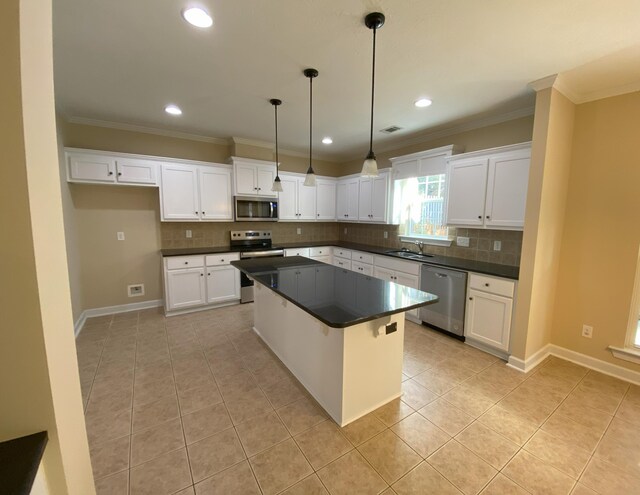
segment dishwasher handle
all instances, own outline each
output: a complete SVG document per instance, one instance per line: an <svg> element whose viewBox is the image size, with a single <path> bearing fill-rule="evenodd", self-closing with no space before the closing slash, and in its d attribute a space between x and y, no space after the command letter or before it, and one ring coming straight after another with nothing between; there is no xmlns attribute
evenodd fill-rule
<svg viewBox="0 0 640 495"><path fill-rule="evenodd" d="M435 275L436 277L440 278L444 278L448 277L448 275L443 273L436 272Z"/></svg>

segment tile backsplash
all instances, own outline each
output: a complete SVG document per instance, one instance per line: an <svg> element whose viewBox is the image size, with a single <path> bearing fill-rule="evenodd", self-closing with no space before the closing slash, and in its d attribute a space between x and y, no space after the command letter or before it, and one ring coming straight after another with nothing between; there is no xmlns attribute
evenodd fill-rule
<svg viewBox="0 0 640 495"><path fill-rule="evenodd" d="M180 222L173 223L169 222L161 222L161 245L163 249L172 248L209 247L228 246L230 239L230 230L267 230L272 231L274 244L281 243L310 242L329 242L338 240L338 224L334 222L293 223L283 222L222 222L218 223ZM186 237L186 230L191 230L192 234L191 238ZM301 228L301 234L297 234L297 228Z"/></svg>
<svg viewBox="0 0 640 495"><path fill-rule="evenodd" d="M228 246L231 230L272 230L274 243L318 242L327 243L338 241L350 242L390 248L399 248L406 247L417 252L417 246L410 244L402 243L399 238L397 225L360 224L354 223L316 222L303 223L291 222L231 222L209 223L161 222L161 245L163 249L172 248L209 247ZM454 238L460 236L469 238L469 247L463 247L456 244L455 239L450 247L425 245L424 251L428 253L516 266L519 266L522 243L522 231L512 231L457 228L449 227L449 235ZM501 251L493 251L493 245L496 240L501 241ZM192 238L186 238L186 230L191 230ZM301 228L301 234L297 234L297 228ZM386 231L388 238L383 237Z"/></svg>
<svg viewBox="0 0 640 495"><path fill-rule="evenodd" d="M424 249L426 253L476 260L515 266L519 266L522 244L522 231L475 229L449 227L449 236L455 239L450 247L426 245ZM393 248L400 248L405 247L417 252L417 246L407 243L402 243L399 238L397 225L358 224L346 223L339 223L339 241L350 242ZM455 240L457 236L469 238L469 247L458 246ZM493 243L497 240L501 242L501 251L493 251ZM388 238L383 237L386 231Z"/></svg>

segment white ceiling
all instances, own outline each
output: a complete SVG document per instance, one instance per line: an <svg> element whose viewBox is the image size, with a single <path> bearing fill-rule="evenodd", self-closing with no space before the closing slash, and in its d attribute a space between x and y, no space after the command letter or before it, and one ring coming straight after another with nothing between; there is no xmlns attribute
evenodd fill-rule
<svg viewBox="0 0 640 495"><path fill-rule="evenodd" d="M234 136L265 141L273 141L273 109L267 99L280 97L280 146L303 152L308 149L308 80L301 73L308 66L320 70L314 82L314 146L324 158L340 160L366 155L368 145L371 57L371 32L362 24L365 13L380 10L388 20L378 34L375 140L381 148L419 133L452 124L531 108L534 101L528 82L594 62L612 53L638 52L640 7L639 0L542 0L530 1L496 0L201 0L214 19L213 27L204 31L188 25L180 16L181 8L194 3L188 0L54 0L54 60L57 107L69 118L90 119L224 138ZM168 102L180 105L184 114L173 118L162 110ZM434 99L432 107L416 109L412 102L422 96ZM393 124L404 129L389 136L376 131ZM330 148L319 143L324 134L334 137ZM597 70L598 83L602 86L603 72Z"/></svg>

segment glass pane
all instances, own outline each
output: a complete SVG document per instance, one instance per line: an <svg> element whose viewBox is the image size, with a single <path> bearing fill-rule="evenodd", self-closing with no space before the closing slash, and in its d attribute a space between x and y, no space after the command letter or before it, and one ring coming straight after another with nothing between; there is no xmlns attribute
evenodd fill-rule
<svg viewBox="0 0 640 495"><path fill-rule="evenodd" d="M397 180L394 183L394 200L393 211L394 223L399 223L399 235L412 236L428 236L447 237L447 227L443 224L444 208L445 174L438 174L429 176Z"/></svg>

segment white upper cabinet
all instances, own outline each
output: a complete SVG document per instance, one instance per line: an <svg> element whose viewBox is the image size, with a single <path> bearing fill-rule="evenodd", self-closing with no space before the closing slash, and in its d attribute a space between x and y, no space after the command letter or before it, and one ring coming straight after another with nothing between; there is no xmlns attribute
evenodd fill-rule
<svg viewBox="0 0 640 495"><path fill-rule="evenodd" d="M336 180L317 179L316 194L316 220L336 220Z"/></svg>
<svg viewBox="0 0 640 495"><path fill-rule="evenodd" d="M451 225L516 230L523 228L528 182L530 159L530 142L521 144L464 154L451 157L448 161L447 224Z"/></svg>
<svg viewBox="0 0 640 495"><path fill-rule="evenodd" d="M200 220L198 190L198 171L196 166L189 165L163 164L161 168L161 179L162 183L161 192L161 220L165 221L170 220L191 220L195 221Z"/></svg>
<svg viewBox="0 0 640 495"><path fill-rule="evenodd" d="M355 178L340 179L337 184L337 202L336 200L337 218L340 221L358 221L359 185L359 180L356 176Z"/></svg>
<svg viewBox="0 0 640 495"><path fill-rule="evenodd" d="M317 192L316 187L312 187L304 186L304 177L291 174L280 173L281 183L284 192L279 193L279 220L316 220L316 202Z"/></svg>
<svg viewBox="0 0 640 495"><path fill-rule="evenodd" d="M359 178L358 220L366 222L385 222L387 219L387 213L389 182L389 174L382 172L378 177L370 178Z"/></svg>
<svg viewBox="0 0 640 495"><path fill-rule="evenodd" d="M68 149L66 153L67 159L67 181L72 182L102 184L112 184L146 186L156 187L159 163L153 160L133 158L102 152L93 153Z"/></svg>
<svg viewBox="0 0 640 495"><path fill-rule="evenodd" d="M276 167L275 163L265 161L248 159L235 157L230 157L233 164L234 178L234 194L240 196L263 196L274 197L278 194L271 190L276 174Z"/></svg>
<svg viewBox="0 0 640 495"><path fill-rule="evenodd" d="M161 190L161 221L233 221L231 186L231 169L226 165L212 166L184 165L175 164L163 164L161 168L162 185Z"/></svg>

